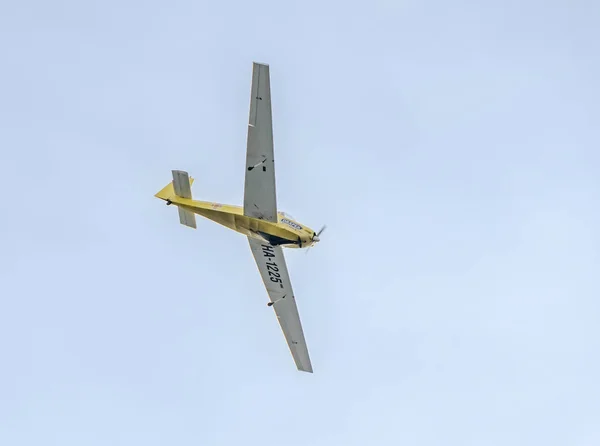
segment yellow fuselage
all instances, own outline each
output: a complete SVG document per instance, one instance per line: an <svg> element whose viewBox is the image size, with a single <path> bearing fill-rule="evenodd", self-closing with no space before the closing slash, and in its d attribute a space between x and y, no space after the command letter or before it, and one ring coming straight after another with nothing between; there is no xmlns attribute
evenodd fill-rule
<svg viewBox="0 0 600 446"><path fill-rule="evenodd" d="M278 223L245 216L242 207L211 202L200 201L174 196L170 196L167 202L204 217L244 235L266 241L270 241L289 248L307 248L315 243L312 239L315 233L312 229L298 223L282 212L278 212Z"/></svg>

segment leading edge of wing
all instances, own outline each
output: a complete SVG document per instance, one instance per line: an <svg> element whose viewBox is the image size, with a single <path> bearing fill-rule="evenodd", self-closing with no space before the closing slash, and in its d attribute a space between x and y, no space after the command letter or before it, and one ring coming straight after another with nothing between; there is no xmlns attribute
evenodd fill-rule
<svg viewBox="0 0 600 446"><path fill-rule="evenodd" d="M282 248L248 237L252 253L254 257L262 279L277 317L278 321L298 370L313 373L312 366L298 310L290 280Z"/></svg>

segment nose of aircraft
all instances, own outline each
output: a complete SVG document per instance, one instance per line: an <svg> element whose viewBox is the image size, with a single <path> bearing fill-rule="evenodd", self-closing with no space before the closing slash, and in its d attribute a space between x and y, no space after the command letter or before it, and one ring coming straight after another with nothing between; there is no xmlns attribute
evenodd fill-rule
<svg viewBox="0 0 600 446"><path fill-rule="evenodd" d="M321 240L320 239L319 237L326 228L326 225L324 225L318 232L314 233L313 237L313 241L317 242Z"/></svg>
<svg viewBox="0 0 600 446"><path fill-rule="evenodd" d="M307 238L302 240L306 240L304 246L309 247L313 246L320 241L319 237L325 228L325 226L324 226L317 232L312 231L312 234L308 235L307 233L306 237Z"/></svg>

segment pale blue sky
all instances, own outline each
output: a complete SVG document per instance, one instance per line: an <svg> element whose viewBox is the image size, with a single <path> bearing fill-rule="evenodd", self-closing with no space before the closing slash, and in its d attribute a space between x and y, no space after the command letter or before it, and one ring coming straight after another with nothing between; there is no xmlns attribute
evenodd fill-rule
<svg viewBox="0 0 600 446"><path fill-rule="evenodd" d="M599 283L600 118L600 4L595 1L386 1L358 4L347 2L104 1L4 2L0 8L0 184L4 192L0 264L0 445L7 445L405 445L539 445L597 446L600 442L600 288ZM170 169L185 169L196 178L195 197L240 205L242 198L252 60L271 65L279 207L313 228L328 224L321 243L309 253L286 251L315 374L297 373L244 237L202 219L196 232L179 225L176 212L152 196L170 180Z"/></svg>

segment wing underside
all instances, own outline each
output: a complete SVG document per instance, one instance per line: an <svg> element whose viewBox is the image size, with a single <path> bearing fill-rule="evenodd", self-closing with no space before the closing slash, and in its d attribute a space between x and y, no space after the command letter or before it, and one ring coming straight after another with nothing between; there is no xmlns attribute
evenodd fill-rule
<svg viewBox="0 0 600 446"><path fill-rule="evenodd" d="M253 63L249 119L247 139L246 168L244 194L244 215L269 221L277 222L277 216L275 173L271 100L269 66L265 64Z"/></svg>
<svg viewBox="0 0 600 446"><path fill-rule="evenodd" d="M248 238L250 246L274 310L298 370L312 373L312 367L302 327L282 248L252 238Z"/></svg>

